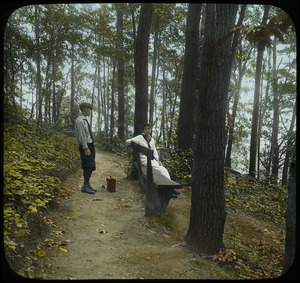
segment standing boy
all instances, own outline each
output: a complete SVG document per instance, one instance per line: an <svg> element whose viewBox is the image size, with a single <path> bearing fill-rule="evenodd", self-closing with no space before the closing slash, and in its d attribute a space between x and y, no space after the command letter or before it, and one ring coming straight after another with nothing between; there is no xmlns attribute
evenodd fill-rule
<svg viewBox="0 0 300 283"><path fill-rule="evenodd" d="M75 132L77 140L79 144L79 149L81 160L81 166L83 170L84 184L81 190L83 193L94 194L97 190L90 186L90 179L92 172L96 169L95 158L95 149L93 139L93 134L89 123L87 119L90 115L92 108L92 104L84 102L79 105L81 111L81 115L76 119L75 126Z"/></svg>

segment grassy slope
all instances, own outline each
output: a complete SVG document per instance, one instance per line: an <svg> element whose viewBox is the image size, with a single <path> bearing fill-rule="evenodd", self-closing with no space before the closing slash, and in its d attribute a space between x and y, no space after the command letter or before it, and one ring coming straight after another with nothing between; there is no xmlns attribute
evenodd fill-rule
<svg viewBox="0 0 300 283"><path fill-rule="evenodd" d="M3 178L4 188L3 192L4 232L4 242L7 254L13 257L22 244L19 242L23 235L30 235L30 224L41 208L46 207L47 203L53 198L53 190L72 169L74 160L79 158L78 154L77 143L75 139L57 132L39 128L32 124L23 121L5 122L3 126L4 130L3 155Z"/></svg>

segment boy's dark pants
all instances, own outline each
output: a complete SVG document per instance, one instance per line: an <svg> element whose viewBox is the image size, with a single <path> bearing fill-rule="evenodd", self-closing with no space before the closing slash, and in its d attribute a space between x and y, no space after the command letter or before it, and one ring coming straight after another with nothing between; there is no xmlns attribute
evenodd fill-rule
<svg viewBox="0 0 300 283"><path fill-rule="evenodd" d="M90 155L85 155L84 150L81 145L79 145L79 149L81 160L81 167L83 170L84 181L84 185L89 185L89 182L92 172L95 171L96 167L95 160L95 150L94 143L90 143L88 144L87 144L89 149L91 153Z"/></svg>

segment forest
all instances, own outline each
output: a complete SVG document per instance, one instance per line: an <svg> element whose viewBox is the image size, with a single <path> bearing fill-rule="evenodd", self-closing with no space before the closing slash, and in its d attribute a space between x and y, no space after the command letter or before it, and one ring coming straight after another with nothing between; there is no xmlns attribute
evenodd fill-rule
<svg viewBox="0 0 300 283"><path fill-rule="evenodd" d="M40 125L72 132L74 120L78 113L78 103L87 100L95 106L90 121L100 140L115 136L122 140L133 133L135 112L147 111L147 120L153 123L153 133L161 143L162 147L172 148L177 147L182 149L191 148L195 127L188 127L184 119L194 121L193 111L186 111L182 104L186 101L182 93L190 94L192 85L189 80L192 74L196 75L197 65L191 66L195 70L184 73L184 57L189 48L184 40L188 37L186 20L188 13L188 4L154 4L149 36L149 49L146 87L145 106L135 99L135 57L142 56L134 46L139 39L138 28L140 5L136 3L126 4L77 4L33 5L20 8L13 13L9 19L5 30L4 53L4 103L20 107L23 111L24 116ZM296 39L293 24L280 18L284 12L272 5L264 22L269 22L270 30L259 53L257 45L263 17L264 7L259 5L248 5L245 9L231 71L231 75L226 104L226 151L225 166L257 177L272 176L283 184L287 181L289 160L295 139L296 55ZM198 25L191 28L191 37L194 31L198 33L199 51L203 42L204 6L200 17L199 13ZM192 109L199 91L199 83L195 89L187 109ZM184 114L178 123L180 106ZM272 31L272 20L277 28ZM189 131L188 135L182 129Z"/></svg>
<svg viewBox="0 0 300 283"><path fill-rule="evenodd" d="M231 198L224 194L224 170L277 188L288 188L290 167L296 151L296 33L293 21L285 11L276 6L252 4L123 3L99 4L50 4L25 6L14 11L8 19L4 33L4 52L3 67L4 87L3 106L7 138L17 116L38 126L30 135L34 137L34 131L50 130L63 133L74 137L74 123L79 113L79 103L84 102L92 103L93 109L90 120L97 144L107 151L122 151L126 139L141 132L143 124L148 120L153 126L153 134L162 158L174 178L192 187L192 203L189 229L185 239L190 249L198 252L210 254L224 246L222 238L226 215L224 202ZM45 152L45 157L35 170L52 169ZM18 179L13 168L6 167L6 176ZM13 140L15 158L18 158L18 144ZM209 227L210 233L199 231L198 227ZM30 204L32 212L39 206ZM61 163L70 162L70 156ZM15 220L18 225L23 225L19 220ZM34 194L40 194L32 187Z"/></svg>

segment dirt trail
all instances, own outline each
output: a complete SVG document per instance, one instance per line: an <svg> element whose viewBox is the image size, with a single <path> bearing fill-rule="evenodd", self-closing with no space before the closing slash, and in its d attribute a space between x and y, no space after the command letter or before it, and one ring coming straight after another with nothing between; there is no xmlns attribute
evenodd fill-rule
<svg viewBox="0 0 300 283"><path fill-rule="evenodd" d="M98 189L97 193L93 195L85 194L80 191L83 179L81 170L63 183L74 188L70 198L59 197L59 203L58 207L47 212L46 217L52 220L56 226L51 227L55 234L48 234L48 242L53 243L52 247L42 246L47 255L39 261L39 276L46 279L158 279L216 278L214 272L201 269L195 262L193 254L183 248L181 244L182 236L177 233L168 231L161 225L150 223L144 215L144 197L141 193L138 182L126 178L124 167L127 161L116 156L105 153L98 153L96 158L97 168L91 179L91 185ZM178 199L171 199L169 206L175 206L178 214L178 221L182 222L181 229L183 236L186 231L188 222L181 214L180 208L185 207L185 213L189 210L190 196L183 188L182 193ZM111 176L117 179L116 192L111 193L101 186L106 184L106 177ZM55 247L55 241L61 243L66 242L65 246Z"/></svg>

